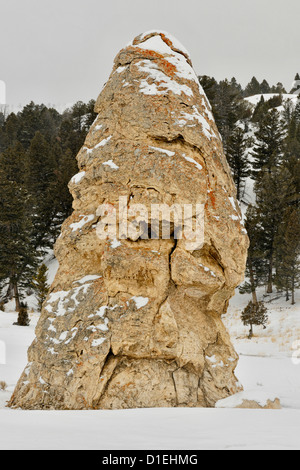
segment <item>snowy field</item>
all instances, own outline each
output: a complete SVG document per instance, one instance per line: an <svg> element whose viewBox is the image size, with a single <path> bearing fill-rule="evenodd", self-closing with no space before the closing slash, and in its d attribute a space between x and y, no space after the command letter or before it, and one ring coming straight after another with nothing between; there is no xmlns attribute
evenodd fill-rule
<svg viewBox="0 0 300 470"><path fill-rule="evenodd" d="M155 409L116 411L52 412L10 410L4 407L27 361L26 352L34 337L34 330L38 317L36 313L31 313L31 323L28 329L11 325L16 319L16 313L0 312L0 340L6 343L7 364L0 366L0 380L7 383L7 390L0 392L0 449L101 449L105 450L152 449L186 450L219 449L300 449L300 364L299 355L293 348L294 342L300 340L300 297L295 307L281 299L266 298L270 318L266 330L259 326L255 330L255 337L251 341L247 339L248 328L243 326L239 318L241 309L247 303L248 297L237 295L231 303L228 315L224 319L240 357L237 375L244 387L246 396L278 396L281 400L283 410L197 409Z"/></svg>

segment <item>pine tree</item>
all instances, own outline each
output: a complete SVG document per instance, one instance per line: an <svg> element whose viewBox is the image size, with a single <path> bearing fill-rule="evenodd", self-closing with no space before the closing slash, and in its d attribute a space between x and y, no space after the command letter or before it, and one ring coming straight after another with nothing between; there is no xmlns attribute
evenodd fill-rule
<svg viewBox="0 0 300 470"><path fill-rule="evenodd" d="M272 86L271 89L271 93L282 94L286 94L287 92L285 88L281 82L278 82L276 86Z"/></svg>
<svg viewBox="0 0 300 470"><path fill-rule="evenodd" d="M68 188L68 184L73 176L78 172L78 167L76 159L73 155L71 150L67 149L64 151L60 149L59 157L57 163L57 168L55 172L55 181L53 185L52 193L54 196L55 217L57 222L57 230L60 226L67 217L69 217L72 211L72 204L73 200Z"/></svg>
<svg viewBox="0 0 300 470"><path fill-rule="evenodd" d="M261 94L261 86L256 78L257 77L253 77L247 86L246 86L244 94L245 97Z"/></svg>
<svg viewBox="0 0 300 470"><path fill-rule="evenodd" d="M291 188L293 189L293 193L290 200L290 204L294 206L300 206L300 123L297 119L296 109L292 114L289 125L287 127L288 130L287 135L284 141L283 165L289 172L291 176Z"/></svg>
<svg viewBox="0 0 300 470"><path fill-rule="evenodd" d="M18 315L18 319L16 323L14 323L14 325L21 326L29 326L30 322L28 314L28 307L27 303L21 302L20 305L20 307Z"/></svg>
<svg viewBox="0 0 300 470"><path fill-rule="evenodd" d="M40 132L49 144L57 133L61 122L61 117L55 109L49 109L44 105L37 105L32 102L30 104L24 107L22 111L18 115L18 125L17 140L23 145L26 150L28 149L37 132Z"/></svg>
<svg viewBox="0 0 300 470"><path fill-rule="evenodd" d="M299 95L295 109L295 113L294 115L297 123L300 124L300 95Z"/></svg>
<svg viewBox="0 0 300 470"><path fill-rule="evenodd" d="M212 106L215 101L215 98L218 86L218 82L216 81L214 77L210 77L205 75L197 77L199 78L199 80L200 84L203 88L209 101Z"/></svg>
<svg viewBox="0 0 300 470"><path fill-rule="evenodd" d="M236 89L240 95L241 93L242 95L243 89L242 91L242 86L238 83L235 77L233 77L230 82L231 87Z"/></svg>
<svg viewBox="0 0 300 470"><path fill-rule="evenodd" d="M296 93L294 94L300 93L300 77L298 72L295 77L292 89L290 92L291 94Z"/></svg>
<svg viewBox="0 0 300 470"><path fill-rule="evenodd" d="M296 287L299 287L300 277L300 212L299 208L290 208L284 217L281 230L278 235L276 251L277 265L275 282L278 289L283 289L286 294L286 300L289 301L289 294L291 294L292 302L293 306L295 303L295 291Z"/></svg>
<svg viewBox="0 0 300 470"><path fill-rule="evenodd" d="M286 125L288 126L290 125L294 115L294 106L292 100L289 99L285 101L283 105L284 109L282 115L283 115L283 119Z"/></svg>
<svg viewBox="0 0 300 470"><path fill-rule="evenodd" d="M94 111L95 100L91 100L87 105L81 102L76 103L70 110L66 110L63 115L59 131L59 138L62 143L63 151L70 150L75 158L79 150L84 143L85 138L90 127L97 116L97 115Z"/></svg>
<svg viewBox="0 0 300 470"><path fill-rule="evenodd" d="M10 291L12 291L16 304L16 310L20 312L20 289L24 288L30 285L37 255L31 240L32 229L29 211L28 196L24 184L24 175L22 169L24 166L24 153L20 144L18 144L4 151L0 157L0 251L1 255L0 260L0 282L1 286L9 286Z"/></svg>
<svg viewBox="0 0 300 470"><path fill-rule="evenodd" d="M33 237L36 248L43 248L48 246L52 246L53 240L53 221L55 214L54 200L55 196L53 185L55 181L55 174L56 164L53 150L39 130L35 135L30 144L27 154L27 174L26 185L31 199L32 207L32 219L34 227Z"/></svg>
<svg viewBox="0 0 300 470"><path fill-rule="evenodd" d="M265 113L265 100L264 96L261 96L260 100L257 104L254 110L252 117L252 122L258 122L263 119L263 117Z"/></svg>
<svg viewBox="0 0 300 470"><path fill-rule="evenodd" d="M264 251L262 247L263 243L263 229L261 225L260 215L256 207L252 205L249 205L246 212L245 228L246 228L250 241L250 245L248 251L246 274L249 281L247 281L240 287L240 291L242 294L246 293L251 294L253 305L258 303L257 293L256 288L260 285L265 269Z"/></svg>
<svg viewBox="0 0 300 470"><path fill-rule="evenodd" d="M226 154L229 139L236 126L237 122L249 119L251 112L249 106L243 98L241 93L235 85L231 85L226 79L218 84L212 106L214 115L218 128L223 140L223 145Z"/></svg>
<svg viewBox="0 0 300 470"><path fill-rule="evenodd" d="M45 301L49 291L49 287L47 281L47 277L48 269L45 264L42 264L39 268L36 274L33 278L33 280L32 285L37 297L39 310L41 311L42 310L42 306L44 302Z"/></svg>
<svg viewBox="0 0 300 470"><path fill-rule="evenodd" d="M271 92L271 88L267 81L264 79L262 83L260 85L260 92L263 94L269 94Z"/></svg>
<svg viewBox="0 0 300 470"><path fill-rule="evenodd" d="M18 142L18 138L17 138L19 130L19 120L15 113L11 113L7 118L5 122L4 128L5 140L3 142L5 146L4 148L1 148L1 152L5 150L10 146L14 145Z"/></svg>
<svg viewBox="0 0 300 470"><path fill-rule="evenodd" d="M251 300L243 311L241 315L242 322L246 326L250 326L249 339L252 339L253 335L253 325L262 326L265 328L265 326L268 320L267 309L263 302L253 303Z"/></svg>
<svg viewBox="0 0 300 470"><path fill-rule="evenodd" d="M261 229L261 235L259 241L259 249L263 256L265 261L264 268L264 272L262 276L267 287L267 293L273 293L273 278L275 266L276 254L276 238L278 234L283 215L291 199L293 192L291 185L292 178L289 171L283 167L278 169L273 169L271 173L267 173L257 182L255 187L257 200L256 212L257 216L257 220Z"/></svg>
<svg viewBox="0 0 300 470"><path fill-rule="evenodd" d="M255 133L256 143L255 147L252 153L254 160L252 164L253 168L252 176L256 180L261 179L266 172L270 174L272 170L279 166L282 159L282 153L284 137L284 131L279 112L275 109L271 109L263 118L259 123L257 132Z"/></svg>
<svg viewBox="0 0 300 470"><path fill-rule="evenodd" d="M227 158L230 166L232 170L234 181L236 185L237 189L237 197L239 201L241 201L243 193L245 179L251 175L251 169L248 157L248 153L247 151L250 145L249 137L247 138L244 131L239 126L235 126L228 140L227 149Z"/></svg>

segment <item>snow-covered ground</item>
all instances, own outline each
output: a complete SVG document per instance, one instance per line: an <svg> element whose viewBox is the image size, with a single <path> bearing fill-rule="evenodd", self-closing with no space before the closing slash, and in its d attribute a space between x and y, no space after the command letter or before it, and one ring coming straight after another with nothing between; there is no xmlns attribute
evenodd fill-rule
<svg viewBox="0 0 300 470"><path fill-rule="evenodd" d="M0 414L1 429L0 449L11 450L17 449L40 450L133 450L165 449L172 450L208 450L212 449L243 450L253 449L258 450L290 450L299 449L300 410L289 410L275 411L208 409L146 409L142 410L111 411L51 412L44 411L24 412L2 410Z"/></svg>
<svg viewBox="0 0 300 470"><path fill-rule="evenodd" d="M26 352L34 337L34 329L38 319L38 313L30 313L31 324L28 328L12 326L17 314L10 312L0 312L0 340L6 343L6 365L0 365L0 381L5 381L9 388L4 392L0 392L0 449L102 449L106 450L123 449L172 449L177 450L200 449L300 449L300 359L300 353L293 349L293 344L300 340L300 294L298 294L296 306L291 306L282 298L267 303L269 310L269 320L266 330L259 326L254 330L255 336L252 340L248 340L248 327L244 327L240 320L240 313L250 297L238 294L232 300L228 314L224 319L240 357L237 374L246 391L246 396L279 396L283 410L199 409L155 409L116 411L83 411L77 412L31 411L11 410L4 407L27 361ZM52 276L55 270L52 265ZM261 298L264 292L259 292Z"/></svg>
<svg viewBox="0 0 300 470"><path fill-rule="evenodd" d="M254 327L255 337L251 340L248 339L249 327L244 326L240 320L241 312L246 306L249 300L249 296L237 293L230 303L230 307L227 315L222 318L230 333L234 346L240 355L267 357L292 357L295 352L294 346L297 341L300 341L300 292L296 291L296 304L291 306L291 299L287 302L284 296L277 293L270 295L265 294L264 288L260 288L258 291L259 300L263 300L268 310L268 321L265 329L262 327Z"/></svg>

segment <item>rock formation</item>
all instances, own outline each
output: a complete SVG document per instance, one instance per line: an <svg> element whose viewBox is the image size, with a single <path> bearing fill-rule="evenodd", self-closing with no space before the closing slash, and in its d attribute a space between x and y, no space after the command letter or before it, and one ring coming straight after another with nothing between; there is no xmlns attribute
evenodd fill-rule
<svg viewBox="0 0 300 470"><path fill-rule="evenodd" d="M255 391L247 391L245 392L241 392L237 394L227 398L223 399L216 403L216 408L224 408L253 409L257 409L278 410L282 409L280 399L265 392Z"/></svg>
<svg viewBox="0 0 300 470"><path fill-rule="evenodd" d="M29 409L115 409L141 407L213 407L217 401L241 390L234 374L238 359L221 319L236 288L244 276L248 239L235 196L236 192L209 104L194 71L188 54L180 44L166 33L150 32L138 37L117 55L111 75L96 103L97 117L78 156L79 172L69 183L74 200L74 213L64 224L55 251L60 266L43 309L36 331L36 338L29 350L29 363L21 377L9 405ZM158 217L156 222L170 222L171 234L169 238L162 237L162 226L158 226L156 237L147 239L149 227L145 223L145 217L130 210L138 203L150 210L154 204L204 206L204 243L187 249L187 240L176 236L175 216ZM104 216L98 208L105 203L116 209L121 198L125 203L130 230L114 238L101 239L98 232ZM189 219L196 221L197 208Z"/></svg>

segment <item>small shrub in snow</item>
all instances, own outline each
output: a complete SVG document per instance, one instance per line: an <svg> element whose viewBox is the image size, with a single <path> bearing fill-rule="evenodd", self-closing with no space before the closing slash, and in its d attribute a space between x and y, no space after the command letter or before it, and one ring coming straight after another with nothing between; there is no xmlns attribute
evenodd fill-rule
<svg viewBox="0 0 300 470"><path fill-rule="evenodd" d="M15 325L20 326L29 326L30 322L28 314L28 305L25 303L21 302L20 304L20 308L18 316L18 320L15 324Z"/></svg>
<svg viewBox="0 0 300 470"><path fill-rule="evenodd" d="M0 389L1 391L5 391L7 387L7 386L6 382L2 381L0 381Z"/></svg>

